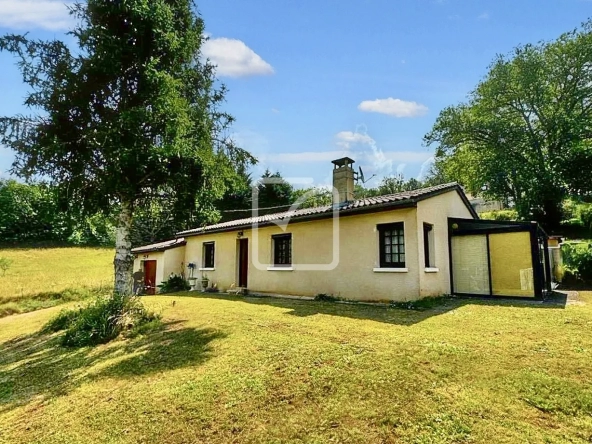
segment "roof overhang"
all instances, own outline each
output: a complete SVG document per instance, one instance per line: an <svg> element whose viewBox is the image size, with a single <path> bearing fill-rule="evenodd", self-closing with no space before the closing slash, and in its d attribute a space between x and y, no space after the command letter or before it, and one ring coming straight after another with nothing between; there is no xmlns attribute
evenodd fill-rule
<svg viewBox="0 0 592 444"><path fill-rule="evenodd" d="M162 252L171 249L183 246L187 243L185 239L175 239L170 241L164 242L157 244L148 245L135 248L130 251L134 254L142 254L154 252Z"/></svg>
<svg viewBox="0 0 592 444"><path fill-rule="evenodd" d="M480 218L471 205L460 185L456 185L441 189L436 190L414 197L402 200L395 201L339 210L339 217L345 217L364 214L416 207L418 202L449 192L456 191L475 220ZM238 231L275 225L279 222L286 219L274 219L267 221L260 222L253 224L252 222L220 228L207 229L207 228L192 232L192 230L176 233L180 237L190 237L217 233ZM293 223L307 222L312 220L327 219L334 217L334 211L329 211L325 212L293 217L288 222Z"/></svg>

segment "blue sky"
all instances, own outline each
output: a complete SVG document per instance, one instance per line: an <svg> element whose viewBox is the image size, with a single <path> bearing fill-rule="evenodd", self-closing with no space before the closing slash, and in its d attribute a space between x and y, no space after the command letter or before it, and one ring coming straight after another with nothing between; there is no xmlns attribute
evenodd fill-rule
<svg viewBox="0 0 592 444"><path fill-rule="evenodd" d="M260 0L201 0L196 3L211 37L203 51L218 67L219 78L230 88L224 108L236 117L231 136L261 160L254 173L270 168L297 182L323 185L330 182L331 159L348 155L364 168L366 175L377 174L375 180L399 172L408 177L419 177L429 163L433 150L422 146L422 137L432 126L441 108L462 101L487 71L487 67L497 53L508 53L515 45L554 39L592 16L592 1L582 0L341 0L264 1ZM30 31L32 37L61 38L69 23L63 0L0 0L0 33ZM11 57L0 53L0 116L23 112L22 101L25 91ZM0 172L8 170L13 156L8 149L0 149Z"/></svg>

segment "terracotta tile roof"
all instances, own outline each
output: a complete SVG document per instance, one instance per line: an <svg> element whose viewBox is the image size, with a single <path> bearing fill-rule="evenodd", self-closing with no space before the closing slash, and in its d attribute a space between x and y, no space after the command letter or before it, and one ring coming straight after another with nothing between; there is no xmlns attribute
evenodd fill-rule
<svg viewBox="0 0 592 444"><path fill-rule="evenodd" d="M374 209L378 211L382 209L415 204L418 201L452 190L458 190L465 203L476 218L476 214L465 197L464 192L457 182L393 194L361 199L343 204L338 209L340 215L359 212L370 212ZM317 217L330 217L333 212L333 205L327 205L318 207L299 209L254 217L245 218L197 228L177 233L177 236L187 236L196 235L208 232L229 231L242 228L248 228L254 225L266 225L271 223L288 219L292 221Z"/></svg>
<svg viewBox="0 0 592 444"><path fill-rule="evenodd" d="M172 248L185 245L187 241L183 238L179 238L175 239L162 242L144 246L139 247L132 249L132 253L145 253L150 252L163 251Z"/></svg>

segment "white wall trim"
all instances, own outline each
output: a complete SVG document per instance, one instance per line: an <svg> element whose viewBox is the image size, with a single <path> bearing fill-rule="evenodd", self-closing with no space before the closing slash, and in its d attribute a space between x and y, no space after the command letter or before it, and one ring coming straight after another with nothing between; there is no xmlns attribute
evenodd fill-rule
<svg viewBox="0 0 592 444"><path fill-rule="evenodd" d="M439 272L439 268L435 267L426 267L424 270L425 273L435 273Z"/></svg>
<svg viewBox="0 0 592 444"><path fill-rule="evenodd" d="M404 273L408 272L408 268L373 268L373 272L378 273Z"/></svg>
<svg viewBox="0 0 592 444"><path fill-rule="evenodd" d="M213 268L199 268L199 271L215 271L215 267Z"/></svg>
<svg viewBox="0 0 592 444"><path fill-rule="evenodd" d="M267 267L267 271L293 271L293 267Z"/></svg>

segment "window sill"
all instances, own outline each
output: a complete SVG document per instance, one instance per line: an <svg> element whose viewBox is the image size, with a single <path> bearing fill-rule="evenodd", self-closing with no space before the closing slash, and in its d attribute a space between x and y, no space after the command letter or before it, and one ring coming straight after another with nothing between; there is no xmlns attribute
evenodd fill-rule
<svg viewBox="0 0 592 444"><path fill-rule="evenodd" d="M213 267L211 268L199 268L199 271L215 271L215 268Z"/></svg>
<svg viewBox="0 0 592 444"><path fill-rule="evenodd" d="M408 272L408 268L375 268L374 267L373 272L378 273L404 273Z"/></svg>
<svg viewBox="0 0 592 444"><path fill-rule="evenodd" d="M439 268L433 267L426 267L424 270L425 273L435 273L439 272Z"/></svg>
<svg viewBox="0 0 592 444"><path fill-rule="evenodd" d="M293 271L293 267L280 267L274 266L276 267L267 267L267 271Z"/></svg>

